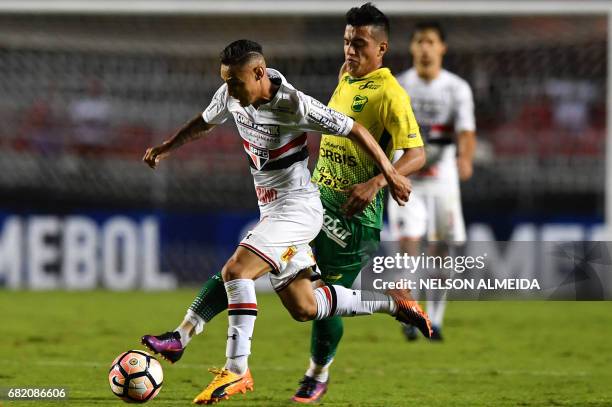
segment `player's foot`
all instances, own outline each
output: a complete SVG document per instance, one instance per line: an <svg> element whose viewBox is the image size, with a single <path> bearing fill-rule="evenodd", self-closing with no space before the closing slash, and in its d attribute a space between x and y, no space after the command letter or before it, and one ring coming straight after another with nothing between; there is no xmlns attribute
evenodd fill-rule
<svg viewBox="0 0 612 407"><path fill-rule="evenodd" d="M238 393L246 393L246 390L253 391L254 382L249 370L243 375L239 375L224 368L222 369L217 369L213 368L208 370L212 373L216 375L215 376L210 384L199 394L194 398L193 403L198 404L212 404L222 400L227 399L231 396Z"/></svg>
<svg viewBox="0 0 612 407"><path fill-rule="evenodd" d="M388 290L386 293L392 297L398 308L398 310L395 316L398 321L415 326L426 338L431 338L432 332L431 323L426 313L422 310L417 301L413 299L408 290L394 289L396 290Z"/></svg>
<svg viewBox="0 0 612 407"><path fill-rule="evenodd" d="M413 325L408 324L404 324L402 323L401 325L403 334L408 341L414 341L418 339L417 328Z"/></svg>
<svg viewBox="0 0 612 407"><path fill-rule="evenodd" d="M159 354L165 359L172 363L177 362L181 357L184 351L183 347L180 340L180 334L177 332L167 332L158 336L150 335L144 335L141 340L141 343L154 353Z"/></svg>
<svg viewBox="0 0 612 407"><path fill-rule="evenodd" d="M441 328L437 326L432 326L432 335L430 339L430 340L435 341L443 341L443 337L441 333Z"/></svg>
<svg viewBox="0 0 612 407"><path fill-rule="evenodd" d="M329 380L325 382L320 382L308 376L304 376L300 382L300 386L293 397L292 396L292 401L300 403L314 403L320 400L327 391L328 387Z"/></svg>

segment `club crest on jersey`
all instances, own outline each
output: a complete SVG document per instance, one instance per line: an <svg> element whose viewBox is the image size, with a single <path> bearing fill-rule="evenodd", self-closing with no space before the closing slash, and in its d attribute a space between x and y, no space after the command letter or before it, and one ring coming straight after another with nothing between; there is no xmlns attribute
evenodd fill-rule
<svg viewBox="0 0 612 407"><path fill-rule="evenodd" d="M267 149L258 147L250 143L246 149L245 149L251 160L257 169L261 169L267 162L269 158L269 152Z"/></svg>
<svg viewBox="0 0 612 407"><path fill-rule="evenodd" d="M365 96L357 95L353 98L353 102L351 108L354 112L361 112L367 103L369 99Z"/></svg>

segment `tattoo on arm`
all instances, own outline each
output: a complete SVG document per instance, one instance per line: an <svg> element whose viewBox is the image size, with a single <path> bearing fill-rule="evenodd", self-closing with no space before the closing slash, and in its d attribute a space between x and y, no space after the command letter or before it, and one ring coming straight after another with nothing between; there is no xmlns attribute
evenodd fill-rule
<svg viewBox="0 0 612 407"><path fill-rule="evenodd" d="M208 131L215 126L205 122L200 114L197 115L181 127L172 138L168 141L173 149L177 148L185 144L201 137Z"/></svg>

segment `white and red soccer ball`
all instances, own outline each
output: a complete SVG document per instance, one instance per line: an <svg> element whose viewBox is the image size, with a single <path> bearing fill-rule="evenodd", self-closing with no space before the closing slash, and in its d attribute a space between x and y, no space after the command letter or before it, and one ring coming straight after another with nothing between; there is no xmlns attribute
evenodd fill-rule
<svg viewBox="0 0 612 407"><path fill-rule="evenodd" d="M144 351L136 350L130 350L119 355L112 363L109 373L109 382L112 392L117 396L127 402L136 403L143 403L154 398L159 392L162 386L163 380L163 372L160 363L152 356Z"/></svg>

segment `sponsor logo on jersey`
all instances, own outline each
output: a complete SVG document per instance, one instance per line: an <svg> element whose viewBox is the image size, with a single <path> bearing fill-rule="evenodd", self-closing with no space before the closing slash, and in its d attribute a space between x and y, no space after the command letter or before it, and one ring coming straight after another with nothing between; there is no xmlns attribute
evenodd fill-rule
<svg viewBox="0 0 612 407"><path fill-rule="evenodd" d="M353 98L353 102L351 108L354 112L359 112L363 111L364 108L368 101L368 97L360 95L357 95Z"/></svg>
<svg viewBox="0 0 612 407"><path fill-rule="evenodd" d="M367 81L367 82L359 86L358 90L370 89L374 90L380 88L381 85L377 84L373 81Z"/></svg>
<svg viewBox="0 0 612 407"><path fill-rule="evenodd" d="M347 240L352 234L350 231L343 227L342 222L338 219L332 217L325 212L322 230L326 233L327 236L341 247L346 248L348 244Z"/></svg>
<svg viewBox="0 0 612 407"><path fill-rule="evenodd" d="M334 174L330 171L325 166L317 167L317 177L314 181L318 184L337 191L343 191L350 187L351 183L347 178L344 178Z"/></svg>
<svg viewBox="0 0 612 407"><path fill-rule="evenodd" d="M266 204L275 201L277 198L277 190L273 188L268 188L257 186L256 185L255 191L256 189L256 194L259 202L263 204Z"/></svg>
<svg viewBox="0 0 612 407"><path fill-rule="evenodd" d="M297 252L297 247L295 246L290 246L285 250L281 256L281 261L287 263L294 257Z"/></svg>
<svg viewBox="0 0 612 407"><path fill-rule="evenodd" d="M235 116L237 124L241 125L250 129L269 136L278 136L280 133L280 127L277 125L269 125L259 124L255 123L247 117L242 114L238 113Z"/></svg>
<svg viewBox="0 0 612 407"><path fill-rule="evenodd" d="M357 160L355 156L347 154L340 154L342 153L332 151L321 146L320 151L320 158L329 159L329 160L339 164L343 164L348 166L353 167L357 166Z"/></svg>
<svg viewBox="0 0 612 407"><path fill-rule="evenodd" d="M340 134L342 129L341 126L319 112L312 110L307 114L312 120L318 123L323 127L333 134Z"/></svg>

